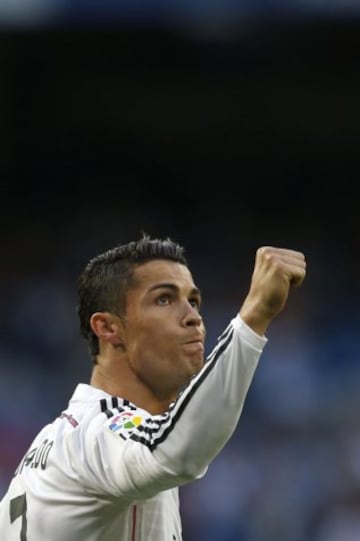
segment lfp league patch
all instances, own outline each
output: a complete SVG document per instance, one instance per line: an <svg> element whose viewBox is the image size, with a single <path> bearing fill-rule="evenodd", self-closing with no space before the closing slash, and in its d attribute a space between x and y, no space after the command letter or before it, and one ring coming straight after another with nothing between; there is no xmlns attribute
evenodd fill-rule
<svg viewBox="0 0 360 541"><path fill-rule="evenodd" d="M134 429L141 424L144 419L144 417L137 412L131 411L126 411L120 413L109 419L108 423L108 428L113 432L125 439L131 436Z"/></svg>

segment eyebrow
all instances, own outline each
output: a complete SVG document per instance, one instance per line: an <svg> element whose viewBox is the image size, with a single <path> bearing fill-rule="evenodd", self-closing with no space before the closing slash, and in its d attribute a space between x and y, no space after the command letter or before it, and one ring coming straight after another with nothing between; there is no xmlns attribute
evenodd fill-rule
<svg viewBox="0 0 360 541"><path fill-rule="evenodd" d="M176 292L180 291L179 290L179 287L172 283L167 283L166 282L162 283L156 284L149 289L149 293L158 289L163 289L165 288L170 289ZM201 293L199 288L194 286L191 290L190 295L196 295L200 297L201 299Z"/></svg>

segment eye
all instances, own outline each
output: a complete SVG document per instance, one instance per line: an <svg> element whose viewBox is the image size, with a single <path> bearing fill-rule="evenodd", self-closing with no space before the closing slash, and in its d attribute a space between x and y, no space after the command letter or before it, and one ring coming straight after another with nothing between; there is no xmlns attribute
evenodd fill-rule
<svg viewBox="0 0 360 541"><path fill-rule="evenodd" d="M189 303L193 306L192 307L199 311L200 307L200 300L196 297L189 299Z"/></svg>
<svg viewBox="0 0 360 541"><path fill-rule="evenodd" d="M168 294L163 294L158 297L157 297L156 301L158 305L164 306L170 304L171 300L171 296Z"/></svg>

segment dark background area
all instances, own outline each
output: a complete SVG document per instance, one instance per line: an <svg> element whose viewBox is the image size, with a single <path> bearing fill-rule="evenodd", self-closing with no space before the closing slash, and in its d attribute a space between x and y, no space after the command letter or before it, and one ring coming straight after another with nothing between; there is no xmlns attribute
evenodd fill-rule
<svg viewBox="0 0 360 541"><path fill-rule="evenodd" d="M89 257L113 245L136 237L144 230L154 235L171 236L185 245L195 277L205 295L204 306L210 345L238 308L247 290L257 246L269 244L303 250L308 260L308 276L302 288L294 292L285 311L274 324L235 438L212 466L204 480L183 489L184 540L233 541L358 541L360 533L358 389L359 314L358 195L360 103L360 20L355 17L258 19L256 24L229 26L227 31L196 31L193 26L157 24L63 24L32 29L4 27L0 34L0 296L0 360L2 371L0 386L0 486L3 490L36 431L60 412L78 380L87 381L91 368L74 313L76 277Z"/></svg>
<svg viewBox="0 0 360 541"><path fill-rule="evenodd" d="M358 66L359 28L354 22L316 21L267 23L224 40L195 40L168 28L60 28L28 32L4 32L0 37L1 84L0 97L2 103L0 133L3 219L5 236L21 236L23 224L55 233L73 220L82 222L81 235L90 236L100 214L117 215L137 213L144 226L169 222L174 231L197 228L197 236L211 238L228 250L239 252L231 232L241 227L243 242L255 244L263 238L267 242L307 241L315 245L319 239L333 252L346 249L355 241L357 225L357 199L354 195L358 170L359 83L360 77ZM81 220L78 208L89 211L90 219Z"/></svg>

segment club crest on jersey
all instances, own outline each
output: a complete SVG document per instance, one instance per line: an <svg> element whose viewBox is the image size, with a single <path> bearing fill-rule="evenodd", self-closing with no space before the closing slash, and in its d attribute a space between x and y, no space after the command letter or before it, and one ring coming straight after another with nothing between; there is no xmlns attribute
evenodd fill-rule
<svg viewBox="0 0 360 541"><path fill-rule="evenodd" d="M134 429L142 423L143 417L136 412L127 411L116 415L108 421L108 425L109 429L114 432L123 437L129 437Z"/></svg>

